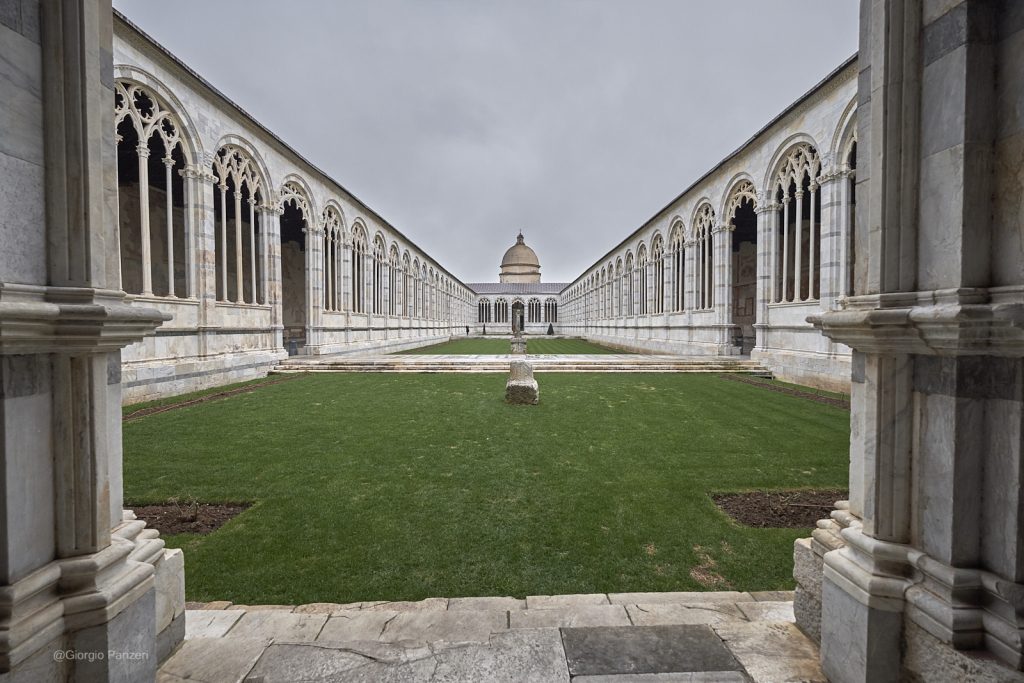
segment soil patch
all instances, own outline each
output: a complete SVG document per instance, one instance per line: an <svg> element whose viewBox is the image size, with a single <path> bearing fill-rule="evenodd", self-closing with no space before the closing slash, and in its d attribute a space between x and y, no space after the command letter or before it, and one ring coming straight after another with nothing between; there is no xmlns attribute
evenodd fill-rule
<svg viewBox="0 0 1024 683"><path fill-rule="evenodd" d="M849 399L831 397L812 392L770 383L757 378L735 374L719 374L720 378L761 387L770 391L800 397L820 403L848 410L851 408Z"/></svg>
<svg viewBox="0 0 1024 683"><path fill-rule="evenodd" d="M165 405L160 405L136 410L123 415L123 421L128 421L151 415L189 406L250 392L262 387L281 383L300 376L296 374L224 391L208 394L192 399Z"/></svg>
<svg viewBox="0 0 1024 683"><path fill-rule="evenodd" d="M177 534L181 533L210 534L231 519L249 508L251 504L218 504L196 503L189 504L167 503L166 504L134 506L126 504L128 508L133 510L137 517L146 522L148 527L157 529L161 534Z"/></svg>
<svg viewBox="0 0 1024 683"><path fill-rule="evenodd" d="M837 489L813 490L770 492L761 491L733 494L721 494L712 496L714 503L734 520L746 526L758 528L799 528L814 529L817 520L827 518L836 501L848 499L848 491Z"/></svg>

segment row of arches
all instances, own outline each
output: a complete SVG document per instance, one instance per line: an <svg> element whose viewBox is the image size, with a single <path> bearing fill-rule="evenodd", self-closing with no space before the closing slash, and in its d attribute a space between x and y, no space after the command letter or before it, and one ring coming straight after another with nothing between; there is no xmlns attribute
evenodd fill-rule
<svg viewBox="0 0 1024 683"><path fill-rule="evenodd" d="M542 302L540 298L534 297L525 300L519 297L511 299L511 307L520 306L525 306L525 323L558 323L558 300L554 297L548 297ZM510 323L510 299L501 297L494 300L486 299L479 299L477 306L477 323Z"/></svg>
<svg viewBox="0 0 1024 683"><path fill-rule="evenodd" d="M820 301L825 285L831 298L851 294L855 253L851 228L855 206L856 136L851 109L838 162L827 173L817 150L811 142L799 141L781 152L765 192L758 193L749 177L740 176L727 190L720 215L706 198L696 203L688 231L679 215L671 219L667 240L659 233L624 248L621 253L594 267L563 294L573 319L596 320L671 312L727 310L730 323L740 328L746 346L753 345L753 326L757 315L758 277L764 279L763 303L788 304ZM830 182L829 216L839 247L833 256L823 255L822 188ZM827 257L840 262L831 277L837 281L822 285L822 265Z"/></svg>
<svg viewBox="0 0 1024 683"><path fill-rule="evenodd" d="M225 138L207 164L198 163L198 145L184 132L191 127L152 88L126 77L115 81L114 105L117 146L119 237L122 289L141 296L198 299L204 287L218 303L269 307L279 295L286 336L303 336L311 302L325 312L350 312L442 320L457 317L463 322L473 294L421 255L400 246L379 231L372 235L360 217L347 226L340 206L332 199L318 217L305 182L295 176L288 177L276 193L268 186L267 169L252 147L234 135Z"/></svg>

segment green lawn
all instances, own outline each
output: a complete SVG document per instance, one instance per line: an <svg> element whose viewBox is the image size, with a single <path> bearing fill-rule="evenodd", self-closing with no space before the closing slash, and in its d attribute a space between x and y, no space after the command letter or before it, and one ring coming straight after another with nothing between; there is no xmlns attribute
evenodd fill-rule
<svg viewBox="0 0 1024 683"><path fill-rule="evenodd" d="M506 338L463 338L434 345L397 352L399 354L440 354L473 355L506 354L510 353L510 341ZM527 354L610 354L627 352L602 346L580 339L565 339L527 338Z"/></svg>
<svg viewBox="0 0 1024 683"><path fill-rule="evenodd" d="M503 402L504 374L322 374L305 376L228 398L137 419L124 424L125 499L138 503L193 497L206 502L254 501L255 505L211 536L172 536L167 544L185 548L188 599L291 604L320 601L411 600L424 597L718 589L765 590L792 588L792 542L811 530L761 530L738 526L717 510L707 493L760 488L842 487L846 484L849 412L706 374L540 374L541 405L511 407ZM690 573L699 567L723 583L701 585Z"/></svg>

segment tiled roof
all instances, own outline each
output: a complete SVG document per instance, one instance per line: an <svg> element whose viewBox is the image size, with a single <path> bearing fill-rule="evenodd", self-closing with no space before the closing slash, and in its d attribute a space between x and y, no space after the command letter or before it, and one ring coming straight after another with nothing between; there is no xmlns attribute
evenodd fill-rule
<svg viewBox="0 0 1024 683"><path fill-rule="evenodd" d="M465 283L469 288L479 295L490 295L499 294L512 295L519 294L526 295L535 294L554 295L558 294L567 287L569 283Z"/></svg>

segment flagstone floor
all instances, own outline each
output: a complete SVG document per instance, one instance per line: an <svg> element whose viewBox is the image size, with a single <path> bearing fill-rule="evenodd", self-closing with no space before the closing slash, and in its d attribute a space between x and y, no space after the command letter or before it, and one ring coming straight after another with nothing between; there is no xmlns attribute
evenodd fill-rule
<svg viewBox="0 0 1024 683"><path fill-rule="evenodd" d="M185 643L160 667L159 683L203 682L287 683L339 681L473 681L612 683L767 683L827 681L819 668L817 647L794 626L791 592L746 593L730 592L597 594L526 597L433 598L417 602L320 603L296 606L271 605L245 606L225 602L187 605Z"/></svg>

